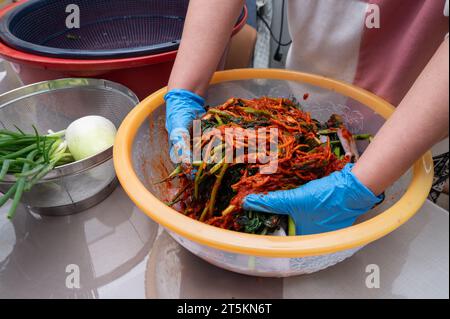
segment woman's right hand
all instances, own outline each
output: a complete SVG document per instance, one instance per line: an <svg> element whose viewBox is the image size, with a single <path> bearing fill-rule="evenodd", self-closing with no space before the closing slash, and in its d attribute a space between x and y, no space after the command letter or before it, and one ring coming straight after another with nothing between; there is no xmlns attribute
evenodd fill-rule
<svg viewBox="0 0 450 319"><path fill-rule="evenodd" d="M166 128L169 135L170 156L174 164L185 163L191 163L190 136L189 130L194 120L204 115L205 111L204 107L205 101L201 96L184 89L172 89L166 94L164 98L166 102Z"/></svg>
<svg viewBox="0 0 450 319"><path fill-rule="evenodd" d="M176 164L191 161L191 154L189 150L189 129L193 121L204 114L204 100L201 96L206 92L213 74L216 70L230 40L233 28L241 12L245 2L244 0L190 0L183 31L183 35L168 85L169 91L165 97L167 109L166 127L169 133L171 152L171 158Z"/></svg>

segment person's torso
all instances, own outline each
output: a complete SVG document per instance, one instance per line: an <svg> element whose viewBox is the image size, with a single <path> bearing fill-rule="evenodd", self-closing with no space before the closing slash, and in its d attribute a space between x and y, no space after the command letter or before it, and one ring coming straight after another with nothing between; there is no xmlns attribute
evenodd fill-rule
<svg viewBox="0 0 450 319"><path fill-rule="evenodd" d="M448 20L443 11L446 4L444 0L289 0L288 6L289 28L293 42L287 58L286 68L319 74L355 84L383 97L395 105L399 103L439 46L448 32Z"/></svg>

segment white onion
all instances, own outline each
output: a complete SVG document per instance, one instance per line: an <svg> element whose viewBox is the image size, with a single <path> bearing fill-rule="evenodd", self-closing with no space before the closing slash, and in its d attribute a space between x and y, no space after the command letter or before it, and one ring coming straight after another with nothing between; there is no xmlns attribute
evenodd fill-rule
<svg viewBox="0 0 450 319"><path fill-rule="evenodd" d="M65 136L69 150L76 161L81 160L97 154L107 149L113 145L117 131L115 125L109 120L100 116L87 116L77 120L70 124L66 131Z"/></svg>

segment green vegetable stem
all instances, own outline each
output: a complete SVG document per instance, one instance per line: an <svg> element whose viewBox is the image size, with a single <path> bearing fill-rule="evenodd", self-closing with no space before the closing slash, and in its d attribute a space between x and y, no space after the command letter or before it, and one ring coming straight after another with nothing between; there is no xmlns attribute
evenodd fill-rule
<svg viewBox="0 0 450 319"><path fill-rule="evenodd" d="M0 207L6 204L11 198L12 203L7 215L9 219L13 218L24 193L28 191L37 183L41 180L52 170L57 166L65 164L74 161L67 149L67 144L63 141L64 131L43 136L38 134L37 129L33 126L34 134L26 134L16 126L17 132L6 130L0 130L0 182L4 181L7 176L15 177L15 181L12 185L0 199Z"/></svg>

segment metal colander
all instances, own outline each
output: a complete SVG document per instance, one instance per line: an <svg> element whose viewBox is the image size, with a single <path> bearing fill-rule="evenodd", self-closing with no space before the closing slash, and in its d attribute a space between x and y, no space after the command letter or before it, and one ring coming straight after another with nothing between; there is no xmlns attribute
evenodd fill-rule
<svg viewBox="0 0 450 319"><path fill-rule="evenodd" d="M119 84L104 80L90 79L62 79L33 84L11 91L0 96L0 128L13 130L17 127L26 132L33 133L33 124L41 134L46 134L49 130L58 131L66 129L70 123L79 118L90 115L100 115L112 121L118 128L127 114L139 101L135 94L125 87ZM47 215L63 215L75 213L86 209L98 203L111 193L117 185L117 181L112 161L112 147L103 152L84 160L58 167L51 172L28 192L24 194L22 202L35 212ZM14 176L7 176L4 182L0 182L0 192L4 192L11 187L15 180Z"/></svg>
<svg viewBox="0 0 450 319"><path fill-rule="evenodd" d="M30 0L10 11L2 20L0 26L0 36L5 43L14 48L41 55L76 58L112 58L147 55L176 50L180 41L189 0L94 0ZM66 20L70 14L65 9L70 5L77 5L80 13L80 28L69 29L66 24Z"/></svg>

